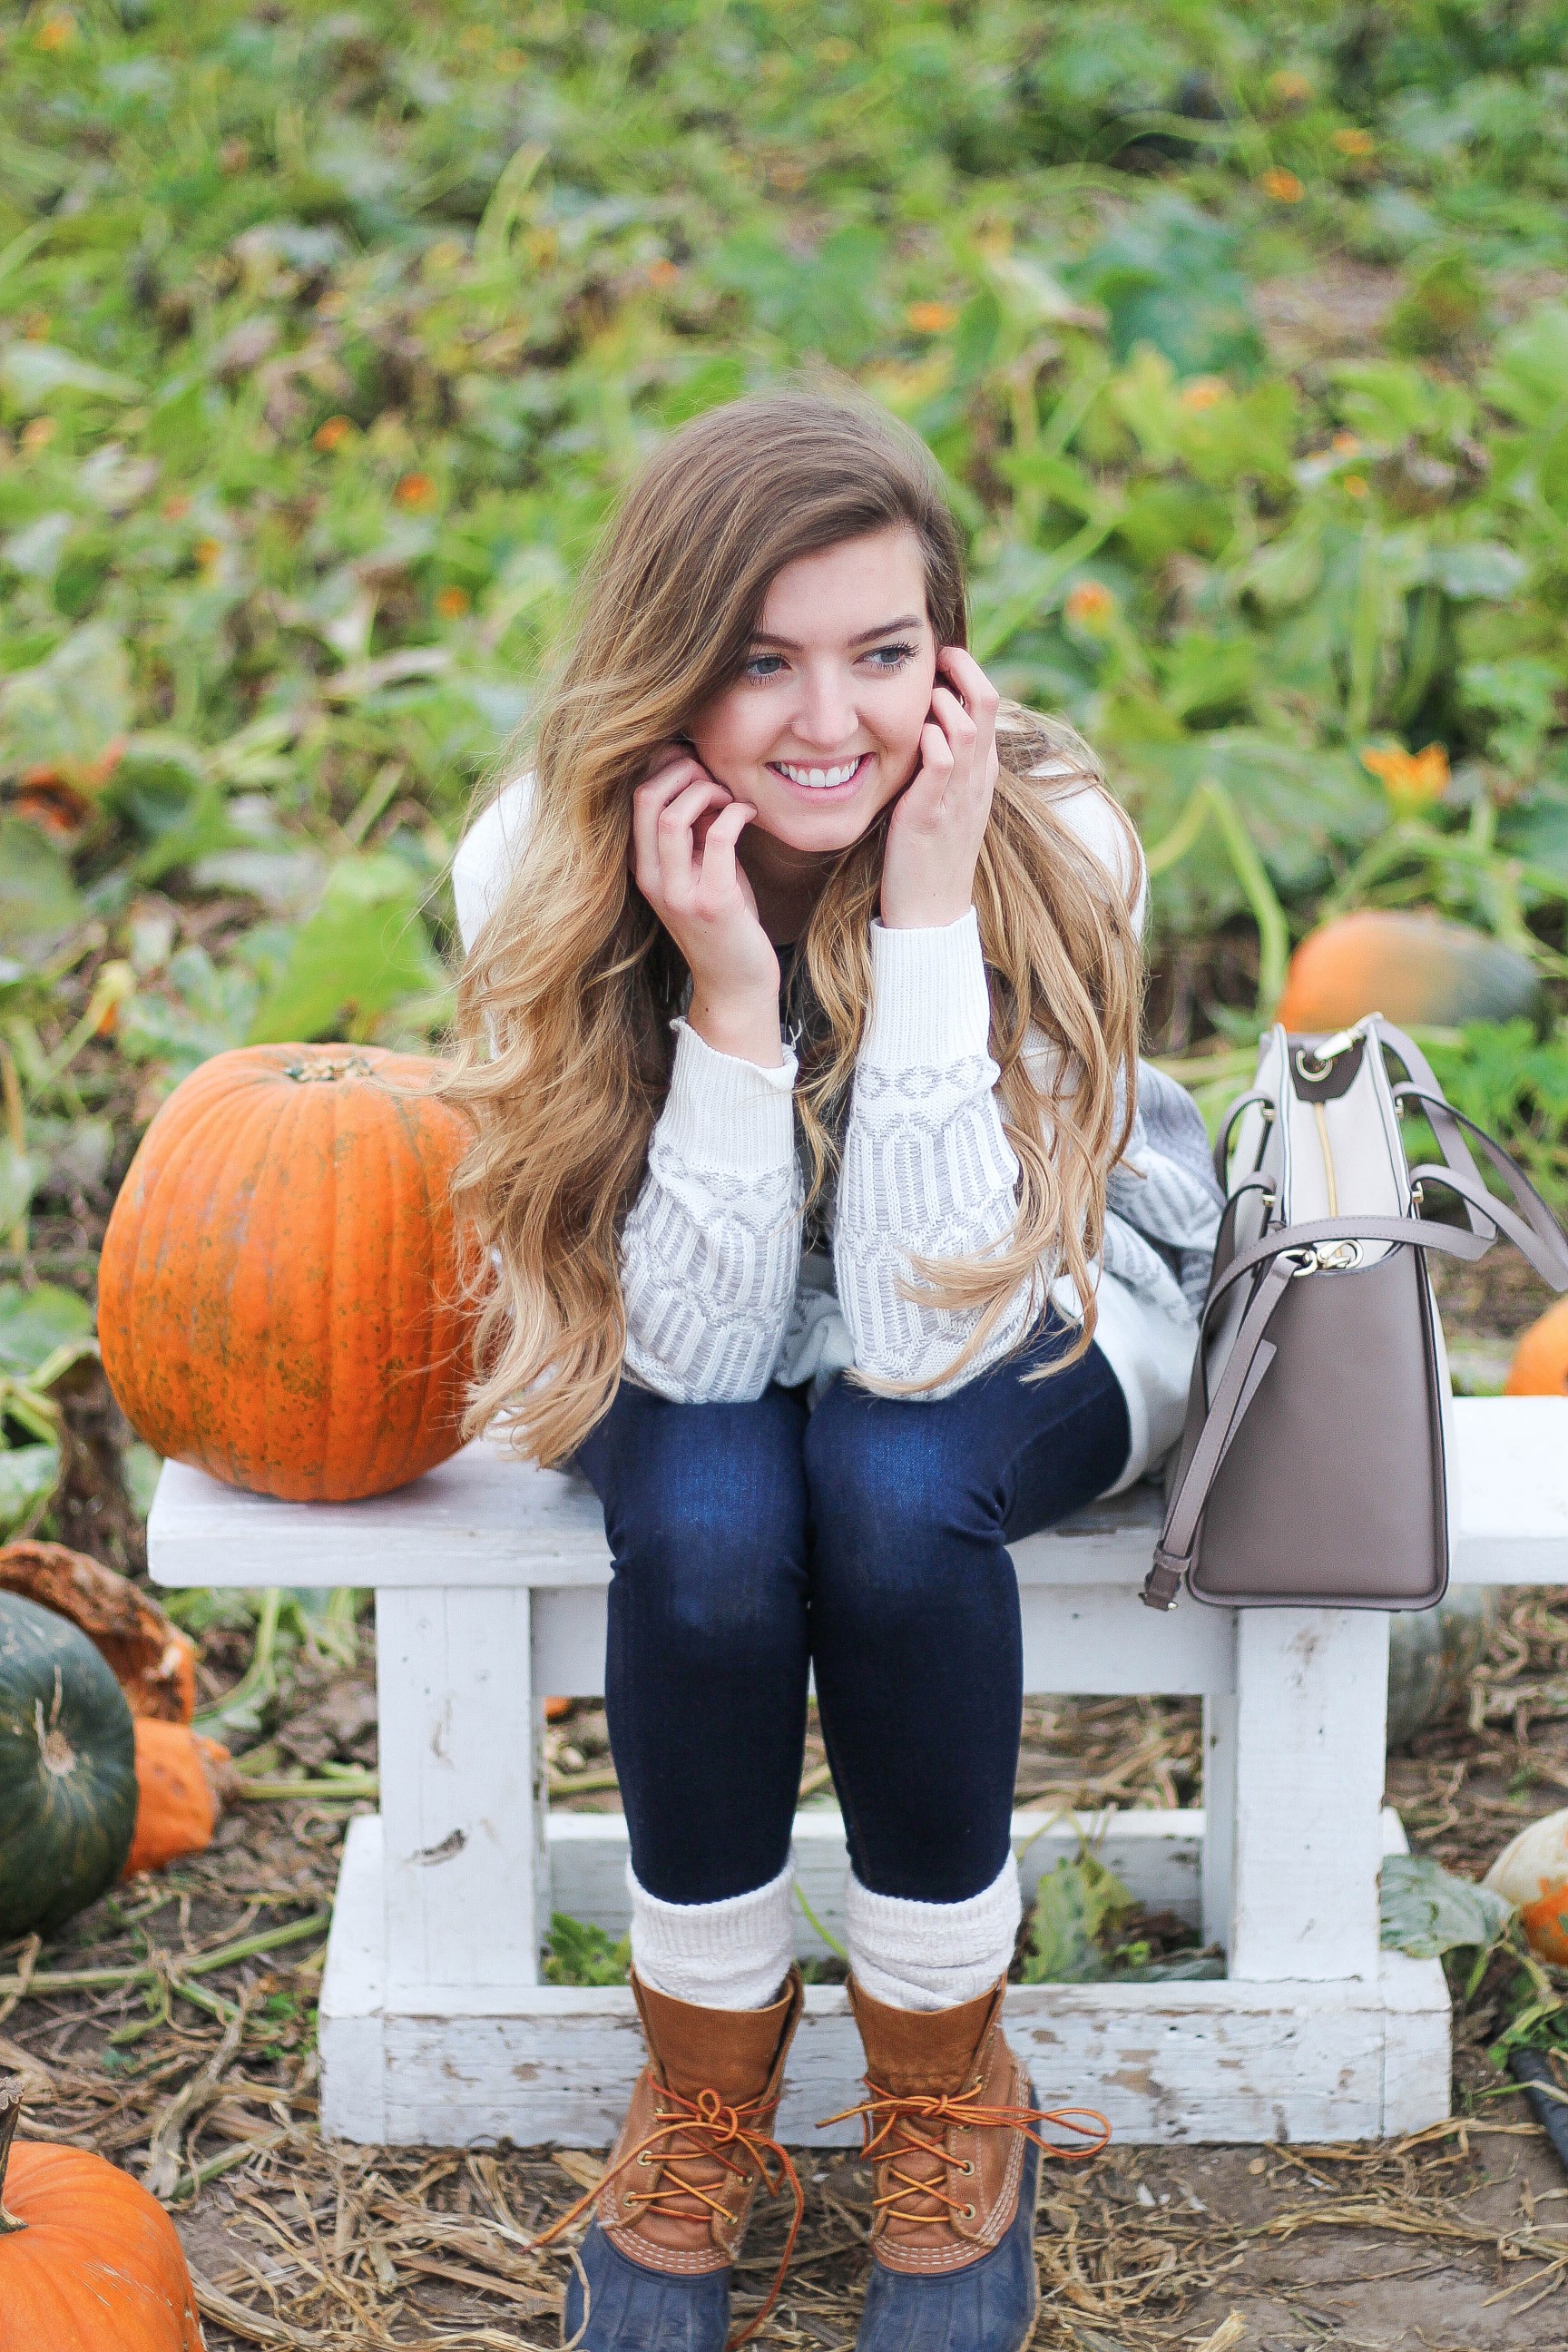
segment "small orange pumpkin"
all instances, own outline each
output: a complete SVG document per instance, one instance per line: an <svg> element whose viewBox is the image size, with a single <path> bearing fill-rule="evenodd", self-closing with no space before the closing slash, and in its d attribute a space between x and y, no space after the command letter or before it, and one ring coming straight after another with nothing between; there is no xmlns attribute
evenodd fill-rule
<svg viewBox="0 0 1568 2352"><path fill-rule="evenodd" d="M229 1751L219 1743L185 1727L143 1718L134 1723L138 1801L132 1841L121 1876L164 1868L173 1861L206 1850L235 1779Z"/></svg>
<svg viewBox="0 0 1568 2352"><path fill-rule="evenodd" d="M1483 934L1429 912L1368 908L1331 919L1304 937L1292 955L1276 1020L1294 1033L1334 1032L1375 1011L1405 1025L1451 1027L1476 1021L1500 1021L1531 1012L1538 993L1537 975L1524 956Z"/></svg>
<svg viewBox="0 0 1568 2352"><path fill-rule="evenodd" d="M100 1268L100 1336L106 1372L127 1419L153 1449L239 1486L291 1500L342 1501L381 1494L411 1481L454 1453L470 1357L471 1311L462 1298L449 1182L470 1137L464 1118L432 1092L435 1064L367 1046L267 1045L218 1054L184 1080L158 1112L133 1160L110 1220Z"/></svg>
<svg viewBox="0 0 1568 2352"><path fill-rule="evenodd" d="M1559 1966L1568 1966L1568 1878L1546 1890L1532 1902L1522 1906L1519 1916L1528 1943L1539 1956Z"/></svg>
<svg viewBox="0 0 1568 2352"><path fill-rule="evenodd" d="M1485 1885L1518 1907L1521 1927L1530 1946L1539 1956L1560 1966L1568 1966L1568 1809L1563 1807L1527 1825L1501 1852L1485 1876Z"/></svg>
<svg viewBox="0 0 1568 2352"><path fill-rule="evenodd" d="M1568 1395L1568 1297L1552 1306L1524 1331L1517 1343L1505 1384L1506 1395Z"/></svg>
<svg viewBox="0 0 1568 2352"><path fill-rule="evenodd" d="M172 2221L149 2192L111 2163L90 2152L63 2146L13 2142L21 2106L19 2085L14 2081L0 2084L0 2352L205 2352L193 2285L181 2243Z"/></svg>

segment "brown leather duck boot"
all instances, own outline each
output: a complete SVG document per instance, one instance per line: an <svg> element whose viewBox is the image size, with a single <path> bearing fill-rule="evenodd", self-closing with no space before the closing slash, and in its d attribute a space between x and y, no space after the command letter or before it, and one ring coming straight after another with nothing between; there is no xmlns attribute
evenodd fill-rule
<svg viewBox="0 0 1568 2352"><path fill-rule="evenodd" d="M875 2000L851 1979L848 1998L866 2048L868 2100L860 2109L874 2179L871 2278L857 2343L858 2352L1021 2352L1034 2328L1039 2297L1033 2244L1043 2141L1034 2127L1047 2121L1079 2139L1071 2154L1094 2154L1110 2135L1102 2117L1082 2109L1047 2115L1035 2106L1029 2079L1000 2030L1005 1981L969 2003L931 2014L898 2010Z"/></svg>
<svg viewBox="0 0 1568 2352"><path fill-rule="evenodd" d="M681 2002L631 1979L649 2053L595 2199L598 2208L567 2289L563 2336L583 2352L723 2352L730 2329L730 2282L759 2185L772 2197L789 2187L796 2202L794 2223L772 2294L738 2344L754 2332L777 2297L804 2202L792 2161L773 2137L785 2058L805 2000L799 1971L792 1968L780 1998L762 2011L722 2011Z"/></svg>

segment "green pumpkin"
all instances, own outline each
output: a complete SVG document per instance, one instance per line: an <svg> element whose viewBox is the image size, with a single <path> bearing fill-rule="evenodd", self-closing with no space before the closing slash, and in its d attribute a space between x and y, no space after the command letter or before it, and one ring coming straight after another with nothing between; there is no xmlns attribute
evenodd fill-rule
<svg viewBox="0 0 1568 2352"><path fill-rule="evenodd" d="M114 1675L91 1642L67 1620L23 1598L0 1592L0 1943L36 1930L47 1933L93 1901L119 1878L130 1849L137 1811L134 1737L130 1709Z"/></svg>

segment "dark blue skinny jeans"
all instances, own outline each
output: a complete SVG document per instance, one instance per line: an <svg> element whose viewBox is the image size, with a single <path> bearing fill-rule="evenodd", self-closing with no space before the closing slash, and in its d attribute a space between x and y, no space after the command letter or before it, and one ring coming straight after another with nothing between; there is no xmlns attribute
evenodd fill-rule
<svg viewBox="0 0 1568 2352"><path fill-rule="evenodd" d="M740 1895L775 1878L787 1860L803 1755L809 1669L815 1669L820 1719L856 1875L875 1892L928 1901L962 1901L991 1885L1006 1861L1022 1706L1021 1612L1006 1542L1050 1525L1112 1486L1126 1464L1131 1434L1123 1394L1099 1348L1043 1382L1024 1376L1066 1345L1055 1320L1037 1344L941 1400L884 1400L838 1380L809 1415L803 1391L773 1386L755 1402L679 1404L626 1382L576 1457L602 1500L613 1560L606 1666L607 1721L638 1883L668 1902L703 1903Z"/></svg>

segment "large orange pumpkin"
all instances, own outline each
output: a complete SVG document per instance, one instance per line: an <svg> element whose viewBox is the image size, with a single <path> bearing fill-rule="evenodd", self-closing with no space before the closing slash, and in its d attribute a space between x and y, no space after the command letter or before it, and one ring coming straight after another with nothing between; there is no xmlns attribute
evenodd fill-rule
<svg viewBox="0 0 1568 2352"><path fill-rule="evenodd" d="M127 2174L94 2153L62 2146L11 2142L21 2104L15 2084L0 2086L0 2352L205 2352L189 2270L174 2224L156 2200Z"/></svg>
<svg viewBox="0 0 1568 2352"><path fill-rule="evenodd" d="M1568 1297L1556 1302L1522 1333L1517 1343L1505 1384L1506 1395L1568 1395Z"/></svg>
<svg viewBox="0 0 1568 2352"><path fill-rule="evenodd" d="M100 1338L110 1384L134 1429L158 1454L202 1467L230 1484L291 1500L345 1501L405 1485L457 1450L461 1394L469 1366L471 1316L460 1298L449 1181L468 1137L460 1115L431 1094L435 1064L367 1046L267 1045L219 1054L186 1078L158 1112L132 1162L110 1218L100 1267Z"/></svg>
<svg viewBox="0 0 1568 2352"><path fill-rule="evenodd" d="M1537 976L1527 959L1495 940L1430 912L1368 908L1333 919L1304 937L1291 956L1285 990L1274 1018L1293 1032L1313 1034L1338 1030L1375 1011L1405 1025L1450 1027L1475 1021L1500 1021L1531 1011L1538 992Z"/></svg>

